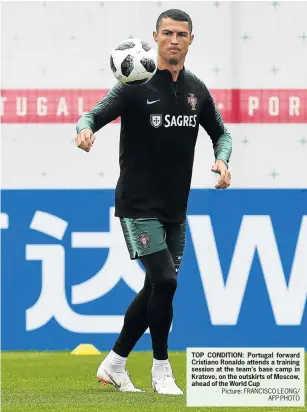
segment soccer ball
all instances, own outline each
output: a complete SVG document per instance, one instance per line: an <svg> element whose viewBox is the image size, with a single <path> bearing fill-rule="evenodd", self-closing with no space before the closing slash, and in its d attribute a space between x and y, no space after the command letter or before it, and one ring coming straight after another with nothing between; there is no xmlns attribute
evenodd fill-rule
<svg viewBox="0 0 307 412"><path fill-rule="evenodd" d="M114 75L122 84L129 85L137 85L144 84L152 78L156 72L157 68L157 55L154 49L146 42L139 39L128 39L120 43L111 53L110 62L111 69Z"/></svg>

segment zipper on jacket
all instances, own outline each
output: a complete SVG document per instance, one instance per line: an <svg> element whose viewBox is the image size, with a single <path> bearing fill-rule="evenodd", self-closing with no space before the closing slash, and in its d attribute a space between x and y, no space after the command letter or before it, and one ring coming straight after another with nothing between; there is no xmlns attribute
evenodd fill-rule
<svg viewBox="0 0 307 412"><path fill-rule="evenodd" d="M178 104L178 99L179 95L177 89L177 82L173 82L172 87L173 92L175 99L176 104Z"/></svg>

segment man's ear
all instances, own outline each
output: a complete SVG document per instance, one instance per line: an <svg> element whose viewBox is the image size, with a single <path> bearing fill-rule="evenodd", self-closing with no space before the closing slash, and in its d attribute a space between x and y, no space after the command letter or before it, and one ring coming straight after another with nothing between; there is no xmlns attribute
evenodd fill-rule
<svg viewBox="0 0 307 412"><path fill-rule="evenodd" d="M194 39L194 34L192 34L191 37L190 41L190 45L191 45Z"/></svg>
<svg viewBox="0 0 307 412"><path fill-rule="evenodd" d="M157 32L153 32L153 38L155 42L159 41L157 40L158 34Z"/></svg>

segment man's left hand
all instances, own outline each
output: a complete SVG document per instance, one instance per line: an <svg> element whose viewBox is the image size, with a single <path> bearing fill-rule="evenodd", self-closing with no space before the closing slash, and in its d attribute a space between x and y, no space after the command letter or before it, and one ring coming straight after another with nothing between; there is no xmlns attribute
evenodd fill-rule
<svg viewBox="0 0 307 412"><path fill-rule="evenodd" d="M231 180L231 175L225 163L221 160L216 160L215 164L212 166L211 171L220 174L220 178L217 185L214 187L217 189L225 189L230 186Z"/></svg>

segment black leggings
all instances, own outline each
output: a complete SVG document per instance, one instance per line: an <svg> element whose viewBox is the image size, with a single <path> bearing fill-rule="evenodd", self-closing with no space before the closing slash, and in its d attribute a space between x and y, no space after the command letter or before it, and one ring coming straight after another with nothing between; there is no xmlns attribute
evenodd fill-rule
<svg viewBox="0 0 307 412"><path fill-rule="evenodd" d="M158 360L163 360L168 359L168 336L173 316L173 299L177 286L177 276L175 267L172 256L168 249L148 255L139 258L143 265L146 271L144 286L131 303L126 313L122 330L116 342L113 347L113 351L121 356L126 357L149 326L152 341L153 357Z"/></svg>

